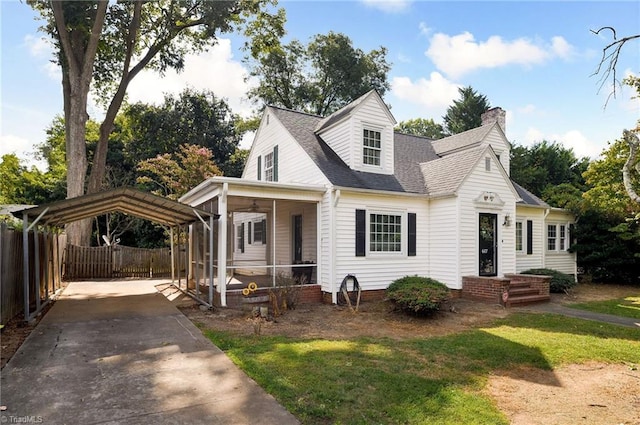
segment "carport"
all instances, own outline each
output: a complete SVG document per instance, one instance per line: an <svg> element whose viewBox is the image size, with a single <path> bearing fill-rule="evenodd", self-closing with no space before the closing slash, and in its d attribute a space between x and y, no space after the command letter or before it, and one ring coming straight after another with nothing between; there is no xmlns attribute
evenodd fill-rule
<svg viewBox="0 0 640 425"><path fill-rule="evenodd" d="M197 222L201 222L205 231L204 239L209 241L209 252L214 252L214 223L220 216L203 208L196 208L185 204L127 187L123 187L107 191L67 199L14 212L13 215L23 220L24 315L26 321L35 318L49 301L49 287L45 290L46 297L42 301L39 293L35 296L35 310L30 311L30 292L29 262L34 261L36 271L40 270L41 264L38 247L37 226L59 228L68 223L83 219L95 217L110 212L118 212L144 219L166 226L170 229L172 268L172 283L176 284L176 274L173 266L177 240L178 250L180 246L180 236L183 232L188 235L187 247L191 255L192 247L192 232L185 230ZM196 292L190 294L200 302L209 306L213 306L214 288L214 271L213 256L210 256L209 261L203 264L202 276L204 283L209 285L207 301L201 297L200 285L195 285ZM184 291L189 293L189 280L194 271L192 265L188 264L186 268L185 285ZM34 259L29 256L29 230L34 230ZM35 289L40 289L40 275L35 273ZM181 277L177 276L177 287L183 291Z"/></svg>

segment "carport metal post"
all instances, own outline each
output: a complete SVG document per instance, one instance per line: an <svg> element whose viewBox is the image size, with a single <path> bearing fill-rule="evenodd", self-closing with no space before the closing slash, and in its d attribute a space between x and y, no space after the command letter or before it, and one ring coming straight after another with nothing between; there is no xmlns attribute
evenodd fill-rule
<svg viewBox="0 0 640 425"><path fill-rule="evenodd" d="M175 282L175 263L174 242L174 234L173 230L174 228L172 225L169 230L170 230L170 246L171 268L171 276L172 282Z"/></svg>

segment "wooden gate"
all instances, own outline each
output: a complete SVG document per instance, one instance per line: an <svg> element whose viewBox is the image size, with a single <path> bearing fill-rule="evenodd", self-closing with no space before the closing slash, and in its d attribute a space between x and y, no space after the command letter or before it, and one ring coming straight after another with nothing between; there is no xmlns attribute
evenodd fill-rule
<svg viewBox="0 0 640 425"><path fill-rule="evenodd" d="M171 255L170 248L147 249L121 246L85 247L68 245L66 249L64 275L65 280L105 278L144 278L171 277ZM183 258L176 263L183 265L187 262Z"/></svg>

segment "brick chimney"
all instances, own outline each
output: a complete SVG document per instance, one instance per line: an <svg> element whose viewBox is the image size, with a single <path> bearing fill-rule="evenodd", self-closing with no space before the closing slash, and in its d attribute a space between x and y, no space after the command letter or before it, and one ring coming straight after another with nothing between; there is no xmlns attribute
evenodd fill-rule
<svg viewBox="0 0 640 425"><path fill-rule="evenodd" d="M489 109L481 115L482 125L493 124L491 123L497 122L506 135L506 111L499 107L495 107L490 109Z"/></svg>

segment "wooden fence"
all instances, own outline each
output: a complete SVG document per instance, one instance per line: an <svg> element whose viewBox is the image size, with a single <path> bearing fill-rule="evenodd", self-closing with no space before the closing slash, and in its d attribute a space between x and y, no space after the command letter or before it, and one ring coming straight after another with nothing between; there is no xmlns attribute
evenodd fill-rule
<svg viewBox="0 0 640 425"><path fill-rule="evenodd" d="M100 278L144 278L171 277L171 255L170 248L149 249L120 246L85 247L68 245L65 256L64 279L69 280ZM176 256L176 271L179 265L182 272L186 263L185 253L183 251L179 262Z"/></svg>
<svg viewBox="0 0 640 425"><path fill-rule="evenodd" d="M0 322L4 324L24 310L24 304L23 231L10 229L4 223L0 223ZM40 296L38 303L49 298L48 296L62 287L62 277L61 270L62 258L66 241L66 236L47 232L37 232L38 248L37 253L35 247L34 232L29 232L29 284L29 292L30 304L36 304L36 297ZM35 270L35 254L39 256L40 270ZM39 278L39 290L36 290L36 282Z"/></svg>

